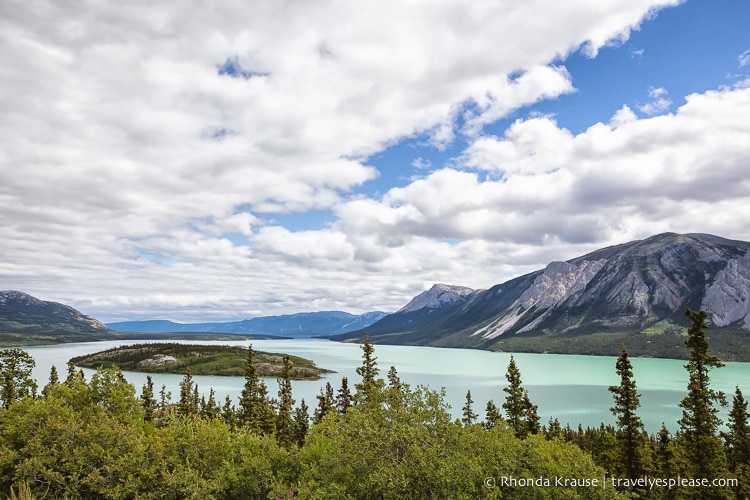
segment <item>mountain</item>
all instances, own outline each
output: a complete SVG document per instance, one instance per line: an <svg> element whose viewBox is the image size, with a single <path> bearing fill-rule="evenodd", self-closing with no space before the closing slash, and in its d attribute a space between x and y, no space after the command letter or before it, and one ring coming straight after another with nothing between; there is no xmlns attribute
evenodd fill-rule
<svg viewBox="0 0 750 500"><path fill-rule="evenodd" d="M372 312L361 315L355 315L339 311L321 311L323 312L300 313L287 315L258 317L236 322L224 322L184 324L163 320L136 321L109 323L108 327L119 331L153 333L203 332L220 333L273 335L298 338L307 338L315 336L343 333L364 328L382 318L387 313L379 312Z"/></svg>
<svg viewBox="0 0 750 500"><path fill-rule="evenodd" d="M41 343L63 335L70 341L98 340L107 336L111 332L104 324L93 318L85 315L70 306L54 302L44 301L22 292L9 290L11 291L0 291L0 343L7 344L15 344L19 338L27 339L32 338Z"/></svg>
<svg viewBox="0 0 750 500"><path fill-rule="evenodd" d="M721 350L723 359L750 359L750 243L730 240L710 235L665 233L649 238L602 249L565 262L553 262L542 269L481 291L439 285L415 298L405 307L362 330L333 337L338 340L361 339L367 332L375 343L410 344L453 347L471 347L496 350L616 355L624 341L632 355L684 358L687 354L682 337L687 322L684 313L686 307L708 311L713 351Z"/></svg>

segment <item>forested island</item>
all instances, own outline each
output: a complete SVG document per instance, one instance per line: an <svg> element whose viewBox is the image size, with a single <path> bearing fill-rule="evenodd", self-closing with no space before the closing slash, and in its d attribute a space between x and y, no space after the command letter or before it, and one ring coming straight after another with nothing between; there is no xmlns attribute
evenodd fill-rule
<svg viewBox="0 0 750 500"><path fill-rule="evenodd" d="M75 357L69 361L76 366L93 369L106 368L118 368L122 370L150 373L165 373L184 374L188 368L193 375L244 376L248 349L243 346L182 344L174 343L145 343L118 347L83 356ZM260 377L277 377L282 373L285 356L289 359L291 366L291 380L316 379L332 371L317 367L313 361L305 358L285 354L254 351L254 362Z"/></svg>
<svg viewBox="0 0 750 500"><path fill-rule="evenodd" d="M686 312L692 323L685 339L691 356L685 366L690 380L680 406L684 412L673 435L665 426L655 435L646 434L639 416L640 397L625 345L613 368L621 382L610 387L616 424L587 428L562 427L555 418L542 424L512 356L507 370L503 403L487 402L483 418L476 410L469 390L459 419L452 419L441 391L409 386L401 380L395 367L390 367L386 379L381 378L374 346L365 338L358 381L351 387L345 377L337 391L329 383L321 390L312 414L306 402L292 399L290 358L283 357L276 398L271 396L256 367L254 350L246 350L243 391L238 401L215 402L213 390L203 399L188 370L174 402L164 388L157 394L149 376L139 395L118 368L100 368L88 379L70 363L66 379L60 379L55 367L41 392L31 374L35 361L21 348L0 350L0 491L15 499L47 498L168 499L196 498L311 499L491 498L516 499L744 499L750 497L750 436L748 404L737 387L726 423L719 420L718 411L727 398L710 387L710 372L723 366L709 351L704 312Z"/></svg>

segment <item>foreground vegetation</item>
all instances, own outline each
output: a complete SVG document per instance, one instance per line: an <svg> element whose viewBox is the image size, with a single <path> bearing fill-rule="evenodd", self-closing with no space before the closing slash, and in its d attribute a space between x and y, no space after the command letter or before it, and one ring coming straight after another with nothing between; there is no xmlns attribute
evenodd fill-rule
<svg viewBox="0 0 750 500"><path fill-rule="evenodd" d="M247 355L247 348L240 346L195 345L171 343L150 343L122 346L83 356L75 357L70 360L76 366L93 369L106 368L118 368L123 370L150 373L185 373L189 368L191 375L243 376ZM286 355L291 363L291 378L296 380L307 379L318 379L323 374L331 371L316 367L314 362L305 358L277 353L254 351L254 362L260 376L273 377L280 375L283 369L283 360Z"/></svg>
<svg viewBox="0 0 750 500"><path fill-rule="evenodd" d="M304 400L296 406L291 391L291 361L284 359L277 397L270 397L254 363L254 350L247 351L244 388L236 406L229 398L220 406L212 396L201 398L189 372L185 374L175 403L163 388L156 397L150 378L139 397L117 368L100 368L88 381L70 364L66 380L60 381L54 369L40 395L30 374L33 360L19 348L0 352L0 490L17 497L72 498L350 498L359 499L444 498L577 499L656 498L747 498L750 481L750 439L747 406L740 390L736 391L726 432L719 434L716 412L724 397L709 388L709 372L722 364L708 352L702 313L689 312L694 323L686 339L691 356L686 368L691 375L678 434L672 435L664 428L655 436L646 435L638 417L639 396L625 347L614 366L622 382L611 388L617 426L582 429L561 428L555 419L542 426L512 357L507 373L503 404L487 403L483 420L475 411L469 390L460 420L452 420L441 393L401 382L394 366L382 380L370 339L365 339L358 381L351 390L347 378L337 390L326 384L311 415ZM647 478L678 479L721 481L723 485L688 483L650 487Z"/></svg>

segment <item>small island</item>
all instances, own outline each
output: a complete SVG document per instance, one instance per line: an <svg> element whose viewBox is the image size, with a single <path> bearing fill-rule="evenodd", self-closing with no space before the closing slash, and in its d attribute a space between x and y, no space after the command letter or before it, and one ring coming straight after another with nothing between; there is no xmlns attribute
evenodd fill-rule
<svg viewBox="0 0 750 500"><path fill-rule="evenodd" d="M245 346L179 344L175 343L150 343L122 346L83 356L71 358L70 362L77 366L92 369L118 367L125 371L183 374L189 367L191 375L244 376L248 350ZM320 378L323 374L334 372L316 366L312 360L290 355L253 350L254 363L261 377L275 377L281 375L284 356L288 356L292 366L291 378L297 380L312 380Z"/></svg>

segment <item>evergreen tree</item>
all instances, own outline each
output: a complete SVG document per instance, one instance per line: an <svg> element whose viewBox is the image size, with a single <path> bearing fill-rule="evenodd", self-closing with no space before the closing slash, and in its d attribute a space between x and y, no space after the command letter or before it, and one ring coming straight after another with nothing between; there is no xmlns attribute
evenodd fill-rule
<svg viewBox="0 0 750 500"><path fill-rule="evenodd" d="M402 383L399 377L395 366L391 366L387 375L387 377L389 384L389 388L399 390L402 388Z"/></svg>
<svg viewBox="0 0 750 500"><path fill-rule="evenodd" d="M315 424L320 423L325 415L336 410L336 403L334 394L334 390L330 382L326 382L325 391L325 394L322 389L320 390L320 394L316 396L318 401L318 405L313 415L313 423Z"/></svg>
<svg viewBox="0 0 750 500"><path fill-rule="evenodd" d="M44 387L41 392L43 396L48 396L52 389L60 384L58 373L55 365L52 366L50 370L49 382Z"/></svg>
<svg viewBox="0 0 750 500"><path fill-rule="evenodd" d="M309 409L304 400L302 399L299 407L295 409L294 419L295 427L294 441L296 442L297 446L302 447L304 444L307 433L309 429L309 415L308 411Z"/></svg>
<svg viewBox="0 0 750 500"><path fill-rule="evenodd" d="M185 374L180 384L180 398L178 405L179 415L184 416L197 415L199 410L196 395L197 386L194 384L189 367L187 367Z"/></svg>
<svg viewBox="0 0 750 500"><path fill-rule="evenodd" d="M236 413L230 397L228 394L225 398L225 402L222 408L221 413L221 418L223 422L227 424L230 428L234 428L236 424Z"/></svg>
<svg viewBox="0 0 750 500"><path fill-rule="evenodd" d="M256 367L254 363L254 352L251 345L248 349L248 354L245 365L245 382L239 402L238 421L239 425L247 427L257 432L270 434L274 432L276 419L270 402L267 393L267 388L264 382L260 378Z"/></svg>
<svg viewBox="0 0 750 500"><path fill-rule="evenodd" d="M503 391L507 394L505 403L502 406L506 414L506 420L518 437L522 437L526 435L526 418L524 400L524 390L522 387L520 372L514 360L513 356L511 356L506 375L508 386L504 387Z"/></svg>
<svg viewBox="0 0 750 500"><path fill-rule="evenodd" d="M221 409L218 405L215 398L215 392L213 388L210 388L208 400L206 400L203 396L200 408L200 415L204 418L211 420L220 417Z"/></svg>
<svg viewBox="0 0 750 500"><path fill-rule="evenodd" d="M157 408L157 403L154 397L154 394L152 377L148 374L146 383L142 388L142 393L140 397L142 407L144 411L144 420L148 422L152 422Z"/></svg>
<svg viewBox="0 0 750 500"><path fill-rule="evenodd" d="M158 410L160 417L164 417L166 415L168 408L170 404L171 396L171 391L166 391L166 385L163 384L160 390L160 398L158 406Z"/></svg>
<svg viewBox="0 0 750 500"><path fill-rule="evenodd" d="M472 425L476 420L478 416L472 409L472 405L474 402L471 397L471 393L468 389L466 396L466 402L462 409L463 415L461 421L465 427Z"/></svg>
<svg viewBox="0 0 750 500"><path fill-rule="evenodd" d="M556 418L552 419L551 416L545 433L548 440L552 440L557 439L564 440L565 436L561 427L560 421Z"/></svg>
<svg viewBox="0 0 750 500"><path fill-rule="evenodd" d="M19 348L0 350L0 385L0 395L3 407L7 409L13 403L27 397L36 397L37 384L31 373L35 365L35 360L26 352Z"/></svg>
<svg viewBox="0 0 750 500"><path fill-rule="evenodd" d="M711 369L724 366L718 358L708 353L709 345L705 333L707 313L703 311L693 311L688 309L685 314L693 322L688 331L688 337L685 343L690 350L689 359L686 367L689 376L688 393L679 405L683 410L683 415L679 422L681 437L690 468L688 472L694 477L713 478L718 477L725 469L725 455L722 444L716 434L721 421L717 415L718 410L717 406L726 404L723 393L712 390L709 386L709 373ZM712 490L704 492L703 498L712 498L720 493Z"/></svg>
<svg viewBox="0 0 750 500"><path fill-rule="evenodd" d="M337 393L336 402L336 408L339 414L345 414L348 408L350 408L352 405L353 398L348 385L348 381L347 377L342 377L341 385Z"/></svg>
<svg viewBox="0 0 750 500"><path fill-rule="evenodd" d="M737 385L733 399L733 403L728 418L728 431L725 435L727 451L730 466L732 470L736 470L740 465L750 466L750 435L748 405L739 387Z"/></svg>
<svg viewBox="0 0 750 500"><path fill-rule="evenodd" d="M540 430L540 418L537 411L537 405L532 404L527 390L524 390L523 404L525 423L525 434L538 434Z"/></svg>
<svg viewBox="0 0 750 500"><path fill-rule="evenodd" d="M616 362L616 371L620 378L620 384L616 386L610 386L609 391L613 394L614 406L609 409L617 418L617 426L616 435L620 458L618 462L621 468L619 472L628 478L635 478L645 473L644 452L646 443L642 421L636 412L640 405L640 395L637 390L627 350L623 344L621 353Z"/></svg>
<svg viewBox="0 0 750 500"><path fill-rule="evenodd" d="M354 399L357 404L367 404L374 403L383 387L384 383L382 379L378 379L379 370L376 363L377 359L374 355L374 348L367 334L362 345L363 357L363 362L361 366L356 368L356 373L362 377L361 383L355 385L355 394Z"/></svg>
<svg viewBox="0 0 750 500"><path fill-rule="evenodd" d="M487 430L490 430L495 427L499 425L502 421L502 417L497 407L492 400L487 402L485 413L485 419L483 423L483 427Z"/></svg>
<svg viewBox="0 0 750 500"><path fill-rule="evenodd" d="M276 434L277 440L280 445L288 445L295 442L296 430L292 413L294 402L292 395L291 376L291 363L288 356L284 356L281 376L277 378L278 386L278 410L276 426Z"/></svg>

